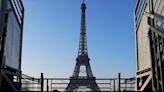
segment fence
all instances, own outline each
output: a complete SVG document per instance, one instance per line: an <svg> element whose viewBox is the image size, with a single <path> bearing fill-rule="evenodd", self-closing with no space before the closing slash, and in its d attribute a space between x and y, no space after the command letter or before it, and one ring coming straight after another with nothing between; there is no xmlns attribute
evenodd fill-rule
<svg viewBox="0 0 164 92"><path fill-rule="evenodd" d="M63 91L64 91L68 84L70 79L68 78L43 78L43 74L42 73L41 78L36 78L25 75L22 75L22 91L45 91L49 92L54 90ZM134 77L130 78L121 78L120 76L117 78L98 78L97 77L96 82L101 90L102 91L135 91L135 79ZM82 87L81 89L83 89Z"/></svg>

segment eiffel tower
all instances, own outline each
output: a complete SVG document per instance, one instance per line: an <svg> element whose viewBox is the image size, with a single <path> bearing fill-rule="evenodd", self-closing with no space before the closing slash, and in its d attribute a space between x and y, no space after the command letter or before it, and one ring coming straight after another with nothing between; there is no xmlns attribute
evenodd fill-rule
<svg viewBox="0 0 164 92"><path fill-rule="evenodd" d="M73 91L77 89L82 86L84 86L90 89L92 90L90 91L100 91L100 90L95 80L95 76L94 78L90 65L89 60L90 62L90 58L88 56L87 45L86 34L86 30L85 15L86 5L84 1L84 0L83 1L83 3L81 5L82 16L81 17L81 25L80 40L78 53L78 57L76 59L77 63L76 61L76 64L72 77L70 77L70 81L66 89L66 91ZM86 76L79 76L80 71L80 67L82 66L85 66L86 70L85 69Z"/></svg>

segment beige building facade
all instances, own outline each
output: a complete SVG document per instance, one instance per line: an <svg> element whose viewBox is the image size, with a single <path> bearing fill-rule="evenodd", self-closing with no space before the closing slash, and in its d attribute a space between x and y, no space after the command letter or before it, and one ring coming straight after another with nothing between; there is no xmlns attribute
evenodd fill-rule
<svg viewBox="0 0 164 92"><path fill-rule="evenodd" d="M139 91L163 91L163 82L164 76L163 72L164 68L164 0L138 0L136 4L135 11L134 10L135 20L135 28L136 48L136 62L137 66L136 79L136 90Z"/></svg>

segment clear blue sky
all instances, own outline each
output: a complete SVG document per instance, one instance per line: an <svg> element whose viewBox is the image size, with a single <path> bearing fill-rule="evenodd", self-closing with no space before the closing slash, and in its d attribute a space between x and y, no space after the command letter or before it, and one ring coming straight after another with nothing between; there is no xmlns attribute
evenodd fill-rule
<svg viewBox="0 0 164 92"><path fill-rule="evenodd" d="M36 77L40 77L40 73L43 72L46 77L69 77L72 75L75 65L76 61L75 60L77 56L78 52L79 41L80 31L81 11L80 7L81 7L82 0L22 0L25 8L24 31L23 42L22 65L22 69L23 73L32 76ZM86 0L87 9L86 12L86 20L87 38L88 50L89 56L91 60L90 62L91 66L94 76L99 77L116 77L120 71L124 77L130 77L135 76L136 67L135 54L134 26L134 18L133 13L136 1L137 0Z"/></svg>

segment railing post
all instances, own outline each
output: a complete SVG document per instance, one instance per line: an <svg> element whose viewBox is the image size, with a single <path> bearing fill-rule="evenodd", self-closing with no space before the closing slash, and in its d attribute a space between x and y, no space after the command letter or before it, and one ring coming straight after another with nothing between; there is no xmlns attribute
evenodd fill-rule
<svg viewBox="0 0 164 92"><path fill-rule="evenodd" d="M45 91L44 90L44 80L43 73L41 73L41 92Z"/></svg>
<svg viewBox="0 0 164 92"><path fill-rule="evenodd" d="M47 92L49 92L49 87L48 78L47 81Z"/></svg>
<svg viewBox="0 0 164 92"><path fill-rule="evenodd" d="M113 91L115 92L115 79L113 80L114 82Z"/></svg>
<svg viewBox="0 0 164 92"><path fill-rule="evenodd" d="M121 77L121 73L118 74L118 80L117 78L118 84L118 91L120 92L121 91L120 88L120 83L121 85L120 81Z"/></svg>

